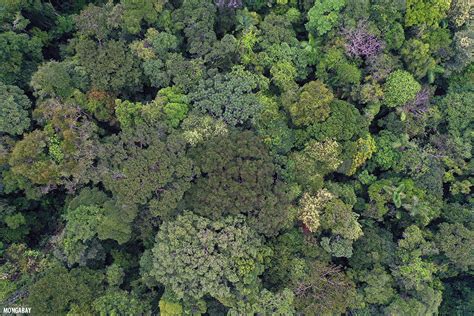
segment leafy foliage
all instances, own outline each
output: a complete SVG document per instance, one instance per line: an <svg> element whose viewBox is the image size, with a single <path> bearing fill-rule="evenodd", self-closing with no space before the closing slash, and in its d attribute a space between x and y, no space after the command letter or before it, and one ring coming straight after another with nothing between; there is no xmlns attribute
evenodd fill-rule
<svg viewBox="0 0 474 316"><path fill-rule="evenodd" d="M409 101L413 100L421 88L419 84L413 77L410 73L401 70L397 70L388 77L386 82L384 86L384 100L386 105L390 107L394 107L403 105Z"/></svg>
<svg viewBox="0 0 474 316"><path fill-rule="evenodd" d="M0 84L0 92L1 96L0 103L0 132L9 133L13 135L20 135L29 127L30 123L29 115L28 111L31 106L31 102L21 89L15 86Z"/></svg>
<svg viewBox="0 0 474 316"><path fill-rule="evenodd" d="M194 0L172 1L163 0L71 1L11 0L0 3L0 298L3 307L26 306L36 315L473 315L473 154L474 88L472 1L464 0Z"/></svg>
<svg viewBox="0 0 474 316"><path fill-rule="evenodd" d="M329 105L334 97L331 91L320 81L313 81L304 85L301 89L297 103L290 104L289 109L290 114L295 125L309 125L319 121L324 121L329 115L330 110Z"/></svg>
<svg viewBox="0 0 474 316"><path fill-rule="evenodd" d="M240 213L248 215L253 226L260 232L271 235L275 233L287 224L290 216L289 205L291 195L286 190L282 181L278 179L276 167L272 162L262 143L250 132L243 132L231 131L228 137L212 138L201 146L192 151L192 156L196 163L199 173L185 197L188 207L199 214L216 219L223 215Z"/></svg>
<svg viewBox="0 0 474 316"><path fill-rule="evenodd" d="M225 217L218 221L211 221L202 217L186 212L174 221L165 223L156 237L156 244L153 250L153 267L150 273L160 282L171 289L177 298L186 300L199 299L206 295L212 296L225 305L231 306L235 305L239 297L258 287L258 275L262 273L264 260L268 251L256 233L246 225L242 217ZM193 266L193 270L188 269Z"/></svg>
<svg viewBox="0 0 474 316"><path fill-rule="evenodd" d="M23 88L28 82L30 77L35 70L38 64L42 59L41 51L43 44L39 37L31 37L27 34L19 34L12 31L8 31L0 33L0 81L7 85L17 85Z"/></svg>
<svg viewBox="0 0 474 316"><path fill-rule="evenodd" d="M339 17L338 12L340 10L344 7L346 1L344 0L328 1L330 0L317 0L312 8L308 12L308 22L305 26L308 31L321 36L324 35L334 27L338 22Z"/></svg>
<svg viewBox="0 0 474 316"><path fill-rule="evenodd" d="M195 108L204 113L208 113L216 117L221 118L226 122L231 125L243 124L249 120L253 119L259 112L261 108L257 96L253 93L259 90L265 90L268 85L268 80L247 71L241 67L236 67L228 74L223 76L219 74L212 79L200 82L196 92L191 94L191 98L194 103Z"/></svg>

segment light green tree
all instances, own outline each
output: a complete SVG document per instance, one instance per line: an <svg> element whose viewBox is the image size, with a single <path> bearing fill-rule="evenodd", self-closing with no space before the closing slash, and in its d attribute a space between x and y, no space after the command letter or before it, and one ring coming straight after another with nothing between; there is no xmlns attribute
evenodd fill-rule
<svg viewBox="0 0 474 316"><path fill-rule="evenodd" d="M230 307L236 306L240 300L245 300L245 296L250 296L258 290L260 282L258 276L264 272L264 261L269 254L270 249L264 246L262 238L245 223L244 216L224 217L216 221L212 221L189 212L185 212L173 221L164 222L156 238L156 243L153 249L153 266L150 273L179 299L187 301L198 300L207 295L214 297L223 304Z"/></svg>
<svg viewBox="0 0 474 316"><path fill-rule="evenodd" d="M385 104L389 107L395 107L403 105L409 101L415 98L416 94L420 91L421 85L415 80L411 74L403 70L397 70L390 74L384 86L384 100Z"/></svg>
<svg viewBox="0 0 474 316"><path fill-rule="evenodd" d="M316 0L312 8L308 12L308 21L305 25L306 29L310 32L316 35L322 36L329 32L332 28L336 26L339 21L339 17L340 15L339 11L345 6L346 2L345 0Z"/></svg>

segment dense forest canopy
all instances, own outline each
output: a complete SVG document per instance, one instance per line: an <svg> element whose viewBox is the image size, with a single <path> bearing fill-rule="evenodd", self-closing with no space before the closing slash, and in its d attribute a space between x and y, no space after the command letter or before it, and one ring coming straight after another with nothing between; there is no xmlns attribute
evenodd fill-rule
<svg viewBox="0 0 474 316"><path fill-rule="evenodd" d="M385 315L474 315L474 164L472 159L474 131L474 4L468 0L67 0L0 0L0 307L29 307L33 315Z"/></svg>

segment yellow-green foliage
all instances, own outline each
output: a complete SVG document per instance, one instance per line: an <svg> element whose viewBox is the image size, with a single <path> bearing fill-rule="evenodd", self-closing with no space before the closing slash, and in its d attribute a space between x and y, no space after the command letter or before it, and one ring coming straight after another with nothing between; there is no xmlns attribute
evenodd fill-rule
<svg viewBox="0 0 474 316"><path fill-rule="evenodd" d="M348 175L352 175L356 172L358 167L362 166L366 161L372 157L372 155L376 150L376 145L375 141L369 133L365 138L359 138L356 142L356 152L353 158L351 166Z"/></svg>
<svg viewBox="0 0 474 316"><path fill-rule="evenodd" d="M406 7L405 26L435 26L445 17L448 10L450 8L451 0L406 0Z"/></svg>
<svg viewBox="0 0 474 316"><path fill-rule="evenodd" d="M320 214L322 210L329 201L335 196L325 189L321 189L313 196L307 193L303 195L300 201L300 206L301 208L299 218L305 225L308 230L312 232L317 231L320 225Z"/></svg>
<svg viewBox="0 0 474 316"><path fill-rule="evenodd" d="M295 125L302 126L313 124L317 122L324 121L329 115L330 110L329 105L334 97L332 92L322 81L311 81L302 87L299 93L298 101L290 105L289 110L290 114Z"/></svg>
<svg viewBox="0 0 474 316"><path fill-rule="evenodd" d="M182 316L183 314L183 309L182 305L176 302L169 301L165 299L162 298L159 302L160 311L160 315L165 316Z"/></svg>

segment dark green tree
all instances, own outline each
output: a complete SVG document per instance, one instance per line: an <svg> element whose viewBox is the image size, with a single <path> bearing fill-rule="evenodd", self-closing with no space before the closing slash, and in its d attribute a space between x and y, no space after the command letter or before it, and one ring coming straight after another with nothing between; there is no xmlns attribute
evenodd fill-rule
<svg viewBox="0 0 474 316"><path fill-rule="evenodd" d="M67 313L71 310L92 313L91 307L92 303L99 293L103 291L102 283L103 276L100 272L94 271L87 268L77 268L70 271L56 263L53 263L34 284L31 285L27 302L37 315L53 313L58 315Z"/></svg>
<svg viewBox="0 0 474 316"><path fill-rule="evenodd" d="M185 196L188 208L202 215L215 219L228 214L245 214L250 217L249 222L257 231L270 235L276 234L279 230L289 224L290 220L291 208L289 204L291 196L283 181L279 179L276 167L273 163L265 147L259 139L250 131L240 132L232 130L227 137L211 138L201 146L197 146L190 154L195 163L198 173L190 189Z"/></svg>
<svg viewBox="0 0 474 316"><path fill-rule="evenodd" d="M34 36L32 37L26 34L20 34L10 31L6 32L0 32L0 81L7 85L17 85L22 88L27 86L28 83L32 74L36 69L37 65L41 62L43 58L41 50L43 46L43 44L40 38Z"/></svg>
<svg viewBox="0 0 474 316"><path fill-rule="evenodd" d="M76 41L72 44L75 51L75 57L79 65L83 67L90 81L91 86L99 90L103 90L117 94L124 94L137 91L141 89L142 71L140 67L138 58L133 55L124 41L118 40L107 41L102 45L95 42L89 39L81 39Z"/></svg>
<svg viewBox="0 0 474 316"><path fill-rule="evenodd" d="M31 106L31 102L21 89L16 86L9 85L5 85L0 82L0 132L7 133L11 135L21 135L30 125L30 120L28 111Z"/></svg>

